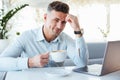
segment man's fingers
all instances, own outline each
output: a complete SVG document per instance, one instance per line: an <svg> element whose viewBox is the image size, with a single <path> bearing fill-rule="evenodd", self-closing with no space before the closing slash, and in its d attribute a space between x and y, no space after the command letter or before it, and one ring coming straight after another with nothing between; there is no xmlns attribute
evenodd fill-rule
<svg viewBox="0 0 120 80"><path fill-rule="evenodd" d="M43 59L48 59L49 58L49 54L47 53L48 54L43 54L40 56L42 60Z"/></svg>
<svg viewBox="0 0 120 80"><path fill-rule="evenodd" d="M41 61L42 63L47 62L50 60L48 59L42 59Z"/></svg>
<svg viewBox="0 0 120 80"><path fill-rule="evenodd" d="M49 61L49 59L41 59L40 63L41 65L42 66L46 65Z"/></svg>

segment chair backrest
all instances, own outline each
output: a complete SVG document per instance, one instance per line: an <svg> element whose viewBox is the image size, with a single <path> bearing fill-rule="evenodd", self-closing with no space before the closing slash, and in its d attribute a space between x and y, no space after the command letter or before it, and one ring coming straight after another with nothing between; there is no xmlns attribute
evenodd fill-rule
<svg viewBox="0 0 120 80"><path fill-rule="evenodd" d="M106 46L106 42L95 42L91 43L87 43L89 53L89 57L90 59L103 58Z"/></svg>

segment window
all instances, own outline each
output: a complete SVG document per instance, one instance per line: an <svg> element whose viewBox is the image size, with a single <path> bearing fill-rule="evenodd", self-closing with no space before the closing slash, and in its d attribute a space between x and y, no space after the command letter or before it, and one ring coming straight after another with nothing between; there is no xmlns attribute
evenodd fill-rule
<svg viewBox="0 0 120 80"><path fill-rule="evenodd" d="M84 37L87 43L88 42L100 42L105 40L103 36L103 33L99 30L102 29L105 33L109 28L107 27L110 27L110 31L108 34L107 40L119 40L120 38L118 34L120 34L120 32L118 28L120 27L120 4L110 4L94 3L95 4L91 3L92 4L76 5L77 4L70 5L70 13L75 15L78 16L80 24L80 27L84 29ZM23 9L9 22L8 26L9 25L11 25L13 27L13 31L15 30L19 30L19 32L22 32L29 29L38 27L38 24L43 24L43 14L44 14L46 9L44 8L39 8L27 7ZM74 38L74 34L72 29L68 23L67 22L67 26L65 28L64 32L65 32L69 35Z"/></svg>
<svg viewBox="0 0 120 80"><path fill-rule="evenodd" d="M79 16L80 25L83 29L84 27L84 37L87 43L88 42L98 42L105 41L120 40L119 33L120 35L120 32L118 28L120 27L120 4L109 4L111 5L103 4L89 4L91 5L79 6L78 8L78 5L75 9L74 7L72 11L73 14L77 14L78 18ZM67 26L67 30L66 28L65 32L69 33L70 36L74 37L74 34L70 32L72 32ZM108 33L106 39L104 36L103 38L103 33L101 32L99 28L102 28L100 29L104 30L104 31L106 34L108 30L110 32Z"/></svg>
<svg viewBox="0 0 120 80"><path fill-rule="evenodd" d="M113 40L120 40L120 35L119 37L120 31L119 29L120 25L120 4L114 4L110 6L111 11L110 12L110 27L111 25L110 31L111 29L110 34L110 38L108 39Z"/></svg>
<svg viewBox="0 0 120 80"><path fill-rule="evenodd" d="M103 28L105 27L106 29L106 21L107 23L106 18L106 9L104 5L100 4L93 4L93 5L79 6L81 7L73 8L74 9L70 12L74 14L76 11L78 18L79 16L79 20L81 28L85 29L84 30L84 37L87 42L92 42L103 41L103 36L99 29L98 28L98 27ZM72 32L71 30L67 29L66 31L70 33ZM72 38L74 35L75 34L72 34Z"/></svg>
<svg viewBox="0 0 120 80"><path fill-rule="evenodd" d="M0 20L2 17L2 1L0 1Z"/></svg>

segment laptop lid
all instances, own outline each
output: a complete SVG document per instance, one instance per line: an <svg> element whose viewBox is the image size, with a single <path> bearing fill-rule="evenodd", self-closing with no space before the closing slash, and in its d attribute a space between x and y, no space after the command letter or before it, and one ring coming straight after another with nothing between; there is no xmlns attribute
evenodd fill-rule
<svg viewBox="0 0 120 80"><path fill-rule="evenodd" d="M106 54L105 54L102 68L101 75L103 75L113 72L120 70L120 61L119 63L120 59L120 41L109 41L107 45Z"/></svg>
<svg viewBox="0 0 120 80"><path fill-rule="evenodd" d="M83 68L78 68L73 70L73 71L83 73L87 73L88 74L101 76L115 71L120 70L120 62L119 64L120 58L120 41L109 41L106 46L104 58L103 64L101 65L94 65L96 64L92 65L88 65L87 67Z"/></svg>

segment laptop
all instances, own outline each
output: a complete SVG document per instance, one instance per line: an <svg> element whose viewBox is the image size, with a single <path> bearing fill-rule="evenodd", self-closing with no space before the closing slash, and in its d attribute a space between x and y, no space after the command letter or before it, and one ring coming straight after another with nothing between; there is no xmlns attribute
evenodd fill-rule
<svg viewBox="0 0 120 80"><path fill-rule="evenodd" d="M83 73L87 74L101 76L106 75L106 74L114 72L120 70L120 61L119 63L120 59L120 41L111 41L107 42L107 43L105 51L104 59L102 64L101 65L99 64L87 65L86 67L80 68L76 68L72 70L75 72Z"/></svg>

